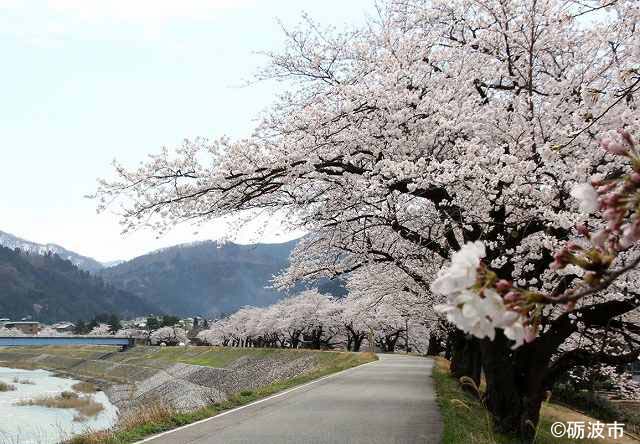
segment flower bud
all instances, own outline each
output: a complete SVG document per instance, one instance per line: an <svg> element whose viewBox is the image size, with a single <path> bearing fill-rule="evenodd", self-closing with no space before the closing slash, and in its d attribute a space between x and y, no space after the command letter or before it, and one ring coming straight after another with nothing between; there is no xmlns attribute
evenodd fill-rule
<svg viewBox="0 0 640 444"><path fill-rule="evenodd" d="M520 299L520 295L519 293L514 291L510 291L505 295L504 300L506 302L515 302L519 300Z"/></svg>
<svg viewBox="0 0 640 444"><path fill-rule="evenodd" d="M590 233L588 227L584 224L579 224L575 226L578 233L579 234L586 237L589 237Z"/></svg>
<svg viewBox="0 0 640 444"><path fill-rule="evenodd" d="M497 282L496 281L495 287L498 291L503 292L508 290L512 287L512 283L510 281L503 279L502 279Z"/></svg>
<svg viewBox="0 0 640 444"><path fill-rule="evenodd" d="M629 132L626 130L622 129L618 131L621 135L627 144L631 147L635 146L635 142L633 138Z"/></svg>
<svg viewBox="0 0 640 444"><path fill-rule="evenodd" d="M606 151L612 154L616 155L620 155L624 154L628 151L628 147L625 146L619 142L608 139L604 139L601 143L601 147Z"/></svg>
<svg viewBox="0 0 640 444"><path fill-rule="evenodd" d="M570 260L571 254L567 247L566 246L562 248L554 255L554 260L559 263L566 265Z"/></svg>
<svg viewBox="0 0 640 444"><path fill-rule="evenodd" d="M612 192L614 193L609 193L605 196L604 201L605 205L612 207L618 206L621 197L618 193Z"/></svg>
<svg viewBox="0 0 640 444"><path fill-rule="evenodd" d="M572 241L568 241L566 245L566 249L571 252L574 252L582 250L582 247Z"/></svg>

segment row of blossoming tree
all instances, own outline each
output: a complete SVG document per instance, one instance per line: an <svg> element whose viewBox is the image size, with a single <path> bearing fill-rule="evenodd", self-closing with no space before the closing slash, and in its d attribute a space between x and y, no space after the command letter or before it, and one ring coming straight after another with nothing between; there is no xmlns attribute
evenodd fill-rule
<svg viewBox="0 0 640 444"><path fill-rule="evenodd" d="M288 88L265 113L254 134L240 141L195 139L172 151L165 149L135 170L116 165L118 179L102 181L97 194L101 209L118 199L122 203L124 231L146 227L162 232L183 221L206 221L231 214L277 213L295 227L309 232L294 252L289 269L275 280L280 287L325 276L347 275L393 299L404 293L420 295L424 317L432 317L435 307L457 327L450 330L453 374L479 380L481 367L487 380L485 400L497 429L531 440L544 394L558 378L576 366L626 363L637 359L640 329L632 313L639 305L636 244L639 231L635 215L638 160L634 138L640 131L636 94L640 89L640 9L634 0L581 1L559 0L388 0L364 26L344 31L322 27L306 18L301 26L286 31L287 43L283 51L266 54L270 61L258 78L289 81Z"/></svg>
<svg viewBox="0 0 640 444"><path fill-rule="evenodd" d="M428 323L419 312L406 310L406 305L398 306L397 301L390 299L376 300L371 297L359 297L354 293L345 298L337 298L322 294L315 290L306 290L297 295L286 298L268 307L245 307L228 317L213 323L210 329L199 332L198 337L204 344L241 347L264 347L330 349L345 349L351 351L361 351L374 346L386 351L393 352L398 345L407 350L407 345L415 351L427 352L426 330Z"/></svg>
<svg viewBox="0 0 640 444"><path fill-rule="evenodd" d="M125 328L114 331L111 325L104 323L100 323L90 330L86 335L93 336L107 336L112 335L120 337L127 337L136 339L152 345L159 345L163 343L166 345L185 345L189 343L188 335L186 330L179 327L167 326L159 328L155 330L146 330L135 328ZM39 331L37 335L45 337L52 337L57 336L62 337L77 336L70 332L61 332L52 327L46 326ZM26 334L20 330L15 328L7 328L1 325L0 330L0 337L16 337L33 336Z"/></svg>

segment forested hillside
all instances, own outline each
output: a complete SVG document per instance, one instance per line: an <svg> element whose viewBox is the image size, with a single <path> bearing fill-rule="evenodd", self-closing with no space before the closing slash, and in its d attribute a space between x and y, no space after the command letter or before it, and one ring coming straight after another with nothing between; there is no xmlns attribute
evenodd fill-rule
<svg viewBox="0 0 640 444"><path fill-rule="evenodd" d="M297 241L279 244L238 245L233 243L219 244L211 241L201 243L176 246L138 257L130 261L102 271L100 275L113 285L135 294L164 312L185 316L198 314L212 316L232 312L245 305L267 306L282 298L282 292L269 288L271 278L288 265L289 255Z"/></svg>
<svg viewBox="0 0 640 444"><path fill-rule="evenodd" d="M69 261L61 258L57 254L45 253L44 255L29 253L0 246L0 316L15 319L30 316L42 322L51 322L64 320L89 319L100 312L116 313L123 317L159 311L134 295L108 284L100 277L79 269Z"/></svg>

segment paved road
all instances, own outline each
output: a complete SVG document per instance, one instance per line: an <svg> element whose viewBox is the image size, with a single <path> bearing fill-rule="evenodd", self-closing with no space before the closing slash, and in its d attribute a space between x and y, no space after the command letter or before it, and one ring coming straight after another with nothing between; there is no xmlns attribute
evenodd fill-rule
<svg viewBox="0 0 640 444"><path fill-rule="evenodd" d="M144 441L148 444L369 444L440 444L442 423L435 400L435 395L430 375L433 363L430 359L398 355L380 355L380 361L352 369L274 398Z"/></svg>

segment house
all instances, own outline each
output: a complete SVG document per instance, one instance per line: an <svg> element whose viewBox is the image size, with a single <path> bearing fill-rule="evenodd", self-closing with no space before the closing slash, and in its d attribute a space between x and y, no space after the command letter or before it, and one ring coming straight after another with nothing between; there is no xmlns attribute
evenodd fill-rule
<svg viewBox="0 0 640 444"><path fill-rule="evenodd" d="M36 321L18 321L14 322L6 322L3 327L10 328L14 328L28 335L37 335L40 329L40 323Z"/></svg>
<svg viewBox="0 0 640 444"><path fill-rule="evenodd" d="M62 322L52 325L52 328L56 330L59 333L71 333L73 332L75 328L75 324L71 322Z"/></svg>

